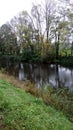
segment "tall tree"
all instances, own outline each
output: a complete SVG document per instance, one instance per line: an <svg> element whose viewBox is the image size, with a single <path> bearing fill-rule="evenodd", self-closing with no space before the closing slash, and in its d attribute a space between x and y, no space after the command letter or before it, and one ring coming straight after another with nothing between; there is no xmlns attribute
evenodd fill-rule
<svg viewBox="0 0 73 130"><path fill-rule="evenodd" d="M50 0L45 0L44 3L44 16L45 22L46 34L47 42L51 37L51 30L53 22L55 16L56 10L56 6L55 2L54 2Z"/></svg>
<svg viewBox="0 0 73 130"><path fill-rule="evenodd" d="M42 42L41 38L42 34L42 21L43 23L42 14L42 9L41 5L37 4L33 4L31 11L31 13L35 27L35 38L37 43L41 43Z"/></svg>
<svg viewBox="0 0 73 130"><path fill-rule="evenodd" d="M12 19L10 23L11 23L11 25L14 29L17 36L18 44L20 47L20 48L26 46L30 46L31 48L31 44L33 40L34 35L33 37L34 33L34 26L32 18L30 16L27 11L23 11L19 13L18 16L14 17L14 19Z"/></svg>
<svg viewBox="0 0 73 130"><path fill-rule="evenodd" d="M17 52L15 52L16 50L17 44L17 40L16 36L11 27L9 23L5 23L7 24L3 24L0 29L0 43L2 48L1 49L2 53L12 54Z"/></svg>

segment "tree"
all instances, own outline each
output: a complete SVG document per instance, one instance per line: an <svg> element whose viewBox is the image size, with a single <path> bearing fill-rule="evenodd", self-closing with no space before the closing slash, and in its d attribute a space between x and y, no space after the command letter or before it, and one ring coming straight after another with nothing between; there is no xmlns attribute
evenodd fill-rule
<svg viewBox="0 0 73 130"><path fill-rule="evenodd" d="M43 20L42 19L42 9L41 5L37 4L38 5L34 4L33 5L31 11L31 13L35 27L35 31L34 29L35 33L35 37L36 41L38 44L42 42L41 38L42 34L42 24Z"/></svg>
<svg viewBox="0 0 73 130"><path fill-rule="evenodd" d="M44 6L45 4L44 9L44 14L45 22L46 34L47 42L49 42L47 41L51 39L51 30L53 22L55 15L56 9L56 5L53 1L49 0L45 0ZM55 7L55 8L54 9L54 7Z"/></svg>
<svg viewBox="0 0 73 130"><path fill-rule="evenodd" d="M16 53L17 41L17 40L16 36L11 27L9 23L5 23L7 24L3 24L0 29L0 37L1 51L2 55L3 53L6 54L11 54Z"/></svg>
<svg viewBox="0 0 73 130"><path fill-rule="evenodd" d="M14 29L17 37L18 43L18 44L20 47L20 49L26 46L30 46L31 48L31 44L33 40L34 27L33 22L31 18L27 12L26 11L22 11L22 12L18 14L19 15L13 18L15 19L12 19L10 23L11 23L11 25Z"/></svg>
<svg viewBox="0 0 73 130"><path fill-rule="evenodd" d="M71 47L71 56L73 52L73 4L72 2L69 6L68 12L67 13L69 24L70 31L70 35Z"/></svg>

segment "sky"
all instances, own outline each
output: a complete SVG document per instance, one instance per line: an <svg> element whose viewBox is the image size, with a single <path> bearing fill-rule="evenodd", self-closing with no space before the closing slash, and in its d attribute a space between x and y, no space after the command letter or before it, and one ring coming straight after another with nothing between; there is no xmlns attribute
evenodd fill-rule
<svg viewBox="0 0 73 130"><path fill-rule="evenodd" d="M15 16L21 11L26 10L29 12L30 12L32 5L33 2L37 2L37 3L41 1L42 0L1 0L0 3L0 26L7 22L7 21L11 21L9 20L11 19Z"/></svg>
<svg viewBox="0 0 73 130"><path fill-rule="evenodd" d="M0 26L8 21L15 16L21 11L26 10L29 12L30 12L32 6L32 2L36 0L2 0L0 2ZM40 0L37 0L38 1Z"/></svg>

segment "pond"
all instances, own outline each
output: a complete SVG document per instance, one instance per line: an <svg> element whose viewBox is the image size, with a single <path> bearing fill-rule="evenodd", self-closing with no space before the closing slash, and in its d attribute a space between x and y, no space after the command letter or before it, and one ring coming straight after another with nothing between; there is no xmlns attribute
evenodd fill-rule
<svg viewBox="0 0 73 130"><path fill-rule="evenodd" d="M38 89L39 88L45 85L46 83L48 86L52 86L57 88L62 87L70 88L68 89L71 91L73 91L73 68L69 68L58 65L52 64L51 65L47 64L39 64L23 63L8 63L2 62L1 64L0 62L0 67L6 67L6 69L9 73L10 74L14 75L14 76L19 78L19 80L29 80L37 85Z"/></svg>

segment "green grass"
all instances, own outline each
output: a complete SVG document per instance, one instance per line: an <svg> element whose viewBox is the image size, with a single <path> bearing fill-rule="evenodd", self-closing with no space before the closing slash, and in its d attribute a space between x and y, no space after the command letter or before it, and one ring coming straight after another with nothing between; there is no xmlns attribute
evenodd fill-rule
<svg viewBox="0 0 73 130"><path fill-rule="evenodd" d="M3 80L0 80L0 129L3 130L73 130L73 124L64 116L62 112L60 112L49 106L46 106L42 100L43 99L39 99L27 93L23 90L18 88L16 88L12 85Z"/></svg>

